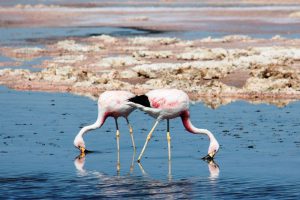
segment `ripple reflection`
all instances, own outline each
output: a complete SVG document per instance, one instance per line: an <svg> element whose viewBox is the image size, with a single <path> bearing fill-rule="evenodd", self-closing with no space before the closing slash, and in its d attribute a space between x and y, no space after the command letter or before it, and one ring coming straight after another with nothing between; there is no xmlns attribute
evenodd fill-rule
<svg viewBox="0 0 300 200"><path fill-rule="evenodd" d="M153 178L146 172L141 163L137 163L141 172L142 176L134 175L132 170L135 162L132 162L129 169L129 173L123 176L117 173L117 176L111 176L98 171L90 171L84 168L85 164L87 160L86 156L78 155L74 161L74 165L78 173L78 177L82 178L81 182L92 181L97 182L95 186L97 189L97 194L106 198L118 197L135 198L144 198L159 199L163 198L164 199L193 198L195 188L199 187L199 182L201 187L205 186L206 189L210 185L216 187L217 181L220 171L218 164L216 162L212 161L207 162L209 172L208 179L198 178L186 178L178 180L173 180L172 175L172 164L170 160L168 163L168 170L167 179L162 179L158 180ZM117 160L117 165L120 165L120 159ZM132 160L134 160L134 153Z"/></svg>

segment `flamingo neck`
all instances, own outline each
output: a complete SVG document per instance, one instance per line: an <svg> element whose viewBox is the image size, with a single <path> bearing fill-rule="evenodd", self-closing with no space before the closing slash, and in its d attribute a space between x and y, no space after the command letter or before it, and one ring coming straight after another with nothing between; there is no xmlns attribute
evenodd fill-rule
<svg viewBox="0 0 300 200"><path fill-rule="evenodd" d="M216 141L216 139L212 133L206 129L201 129L197 128L192 124L190 120L190 116L189 111L185 110L187 111L184 111L181 115L182 120L183 124L187 131L188 131L195 134L204 134L208 136L210 140L210 142L215 141Z"/></svg>
<svg viewBox="0 0 300 200"><path fill-rule="evenodd" d="M108 116L108 113L104 112L100 112L102 113L98 113L98 117L95 123L91 125L86 126L82 128L76 137L84 137L82 136L88 132L88 131L93 130L97 128L99 128L103 125L105 121Z"/></svg>

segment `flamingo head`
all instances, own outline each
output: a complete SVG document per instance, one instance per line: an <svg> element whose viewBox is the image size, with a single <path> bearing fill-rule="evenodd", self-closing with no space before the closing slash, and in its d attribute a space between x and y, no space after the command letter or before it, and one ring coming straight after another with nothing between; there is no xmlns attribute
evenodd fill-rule
<svg viewBox="0 0 300 200"><path fill-rule="evenodd" d="M208 152L207 156L203 157L204 160L213 160L214 157L217 153L219 149L219 144L216 139L212 139L209 146L208 151Z"/></svg>
<svg viewBox="0 0 300 200"><path fill-rule="evenodd" d="M84 141L82 136L76 136L74 140L74 144L76 148L77 148L82 152L80 153L84 153L86 150Z"/></svg>

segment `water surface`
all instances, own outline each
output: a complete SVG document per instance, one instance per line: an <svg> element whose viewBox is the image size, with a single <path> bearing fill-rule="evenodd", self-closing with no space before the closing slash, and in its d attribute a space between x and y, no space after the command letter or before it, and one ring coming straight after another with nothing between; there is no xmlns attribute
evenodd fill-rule
<svg viewBox="0 0 300 200"><path fill-rule="evenodd" d="M196 104L191 106L192 121L196 126L209 129L215 134L221 145L221 149L215 160L216 164L203 162L200 158L207 153L208 139L204 136L191 134L185 131L179 119L171 120L172 152L172 160L170 164L167 158L166 123L162 122L154 133L142 160L142 169L136 161L138 155L132 160L134 155L125 119L119 120L121 134L120 171L117 171L117 157L114 120L108 119L103 127L89 133L84 137L88 149L96 151L83 158L77 160L78 150L74 148L72 143L75 136L82 126L93 123L97 116L96 103L88 98L68 94L12 91L4 87L0 87L0 142L1 169L0 180L0 198L107 198L149 198L158 199L173 198L238 199L242 198L265 199L300 199L300 173L298 169L300 164L300 138L299 133L300 123L300 102L292 103L282 109L267 104L254 105L244 102L236 102L213 111L202 104ZM141 150L147 134L153 124L153 119L141 112L135 110L129 118L133 126L138 154Z"/></svg>
<svg viewBox="0 0 300 200"><path fill-rule="evenodd" d="M28 27L30 28L24 27L16 27L18 28L10 27L0 27L0 35L1 33L0 42L1 45L6 45L13 46L11 45L20 46L24 45L29 46L42 46L46 43L53 43L57 41L65 39L69 37L84 37L95 36L105 34L113 36L127 36L144 35L150 32L142 30L128 28L108 27L94 27L86 26L84 27Z"/></svg>

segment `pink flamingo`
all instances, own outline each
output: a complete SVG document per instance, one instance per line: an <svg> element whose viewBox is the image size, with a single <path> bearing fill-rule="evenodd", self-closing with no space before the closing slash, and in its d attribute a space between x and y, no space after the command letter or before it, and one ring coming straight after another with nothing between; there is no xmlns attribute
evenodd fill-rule
<svg viewBox="0 0 300 200"><path fill-rule="evenodd" d="M196 134L206 134L210 140L210 144L208 150L208 155L203 158L204 159L212 160L218 151L219 149L219 144L213 134L209 131L205 129L200 129L193 126L190 120L189 107L189 99L188 95L184 92L180 90L174 89L157 89L149 92L144 95L137 96L130 98L127 104L139 109L147 113L156 119L155 123L148 135L146 141L142 150L138 158L138 162L140 162L142 156L150 139L155 128L161 120L167 119L167 130L168 152L169 160L171 159L171 155L170 142L171 141L169 125L169 120L177 117L181 117L183 124L187 131Z"/></svg>
<svg viewBox="0 0 300 200"><path fill-rule="evenodd" d="M107 117L114 117L117 131L116 132L117 143L118 153L119 151L119 140L120 134L117 121L118 117L123 117L126 119L131 137L133 147L135 150L135 145L133 135L133 131L128 119L128 115L136 108L134 108L126 104L127 100L135 96L135 95L129 92L125 91L106 91L99 96L98 103L98 118L94 124L83 127L77 135L74 140L74 144L81 152L83 154L87 152L84 140L83 141L83 136L87 131L99 128L103 125Z"/></svg>

